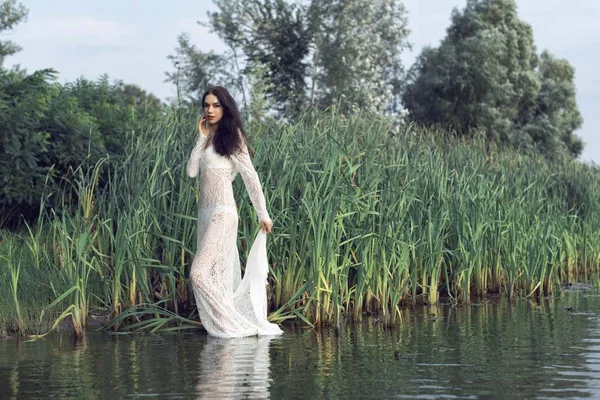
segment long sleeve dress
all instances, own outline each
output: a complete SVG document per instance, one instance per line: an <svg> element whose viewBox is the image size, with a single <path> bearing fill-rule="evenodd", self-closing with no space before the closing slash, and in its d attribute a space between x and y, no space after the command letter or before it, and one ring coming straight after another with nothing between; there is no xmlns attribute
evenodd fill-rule
<svg viewBox="0 0 600 400"><path fill-rule="evenodd" d="M240 259L237 246L238 214L233 192L232 183L239 171L260 220L270 220L260 181L251 161L246 145L242 139L241 150L227 158L217 153L212 145L206 146L207 136L200 134L188 160L186 171L189 177L196 177L200 171L200 193L197 228L197 250L192 263L190 274L193 290L202 324L211 336L226 338L259 335L275 335L283 332L278 325L267 322L266 290L265 286L268 270L266 254L266 237L264 231L259 233L251 247L243 281L241 277Z"/></svg>

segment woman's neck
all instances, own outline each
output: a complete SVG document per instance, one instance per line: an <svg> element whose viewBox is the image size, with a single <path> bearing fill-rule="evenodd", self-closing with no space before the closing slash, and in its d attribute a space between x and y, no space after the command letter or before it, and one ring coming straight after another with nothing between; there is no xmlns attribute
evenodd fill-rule
<svg viewBox="0 0 600 400"><path fill-rule="evenodd" d="M208 141L207 145L209 146L213 144L214 142L214 138L216 135L218 124L211 124L210 127L209 132Z"/></svg>

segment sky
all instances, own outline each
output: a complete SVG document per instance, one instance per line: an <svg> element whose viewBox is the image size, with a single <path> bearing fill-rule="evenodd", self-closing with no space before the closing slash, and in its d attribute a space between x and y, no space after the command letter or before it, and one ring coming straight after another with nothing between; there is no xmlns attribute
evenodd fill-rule
<svg viewBox="0 0 600 400"><path fill-rule="evenodd" d="M80 77L95 80L105 73L111 78L135 84L163 99L175 96L174 86L165 82L165 72L174 70L167 56L174 53L178 35L184 32L189 34L193 43L201 50L223 52L225 45L206 28L198 25L197 21L207 21L207 11L216 9L210 0L85 0L20 0L29 10L28 19L13 30L2 34L2 38L12 40L23 47L22 51L6 59L5 66L19 65L30 72L45 68L53 68L59 72L59 82L72 81ZM519 17L532 26L538 53L547 48L555 57L567 59L574 67L578 104L584 120L583 126L576 133L586 143L581 161L600 163L600 83L600 0L517 0ZM404 65L409 68L424 45L437 46L445 35L453 7L463 8L467 0L403 0L408 16L412 49L403 54Z"/></svg>

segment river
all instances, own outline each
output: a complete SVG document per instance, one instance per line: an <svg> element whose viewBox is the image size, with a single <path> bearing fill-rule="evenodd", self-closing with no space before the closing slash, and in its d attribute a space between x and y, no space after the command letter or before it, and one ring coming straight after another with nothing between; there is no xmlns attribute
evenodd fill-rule
<svg viewBox="0 0 600 400"><path fill-rule="evenodd" d="M224 340L211 338L200 332L141 334L128 335L91 331L82 339L77 340L68 332L60 332L32 342L14 338L0 340L0 399L35 398L157 398L322 399L447 398L600 398L600 293L592 290L572 290L557 297L536 302L522 299L510 304L504 299L492 299L466 306L455 307L448 305L403 310L403 321L393 328L386 328L376 318L367 318L361 323L343 325L338 335L333 329L312 329L289 325L284 336Z"/></svg>

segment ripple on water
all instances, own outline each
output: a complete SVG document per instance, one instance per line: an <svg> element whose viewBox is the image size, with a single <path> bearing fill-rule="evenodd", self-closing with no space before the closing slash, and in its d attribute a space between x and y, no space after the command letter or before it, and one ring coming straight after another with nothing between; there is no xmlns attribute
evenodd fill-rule
<svg viewBox="0 0 600 400"><path fill-rule="evenodd" d="M287 327L287 333L280 337L233 339L214 339L199 333L140 335L115 335L90 333L82 342L63 332L29 344L18 340L0 341L0 398L120 398L129 397L170 398L257 398L289 399L440 398L571 398L600 397L600 296L588 290L563 294L560 298L540 301L533 310L528 301L482 303L476 307L433 307L425 312L408 312L402 323L390 330L368 319L365 323L344 326L338 335L331 329L312 330ZM578 312L565 312L567 305L574 307ZM432 321L427 317L434 313L440 320Z"/></svg>

